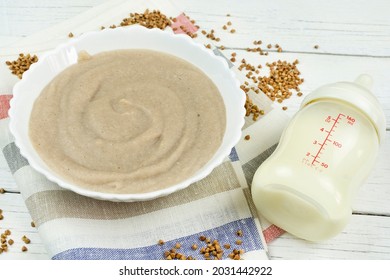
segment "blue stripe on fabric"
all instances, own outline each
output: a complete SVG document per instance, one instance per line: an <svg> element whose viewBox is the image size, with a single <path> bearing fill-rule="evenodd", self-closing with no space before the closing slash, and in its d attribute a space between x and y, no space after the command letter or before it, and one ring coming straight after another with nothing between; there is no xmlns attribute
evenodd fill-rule
<svg viewBox="0 0 390 280"><path fill-rule="evenodd" d="M229 158L232 162L239 161L239 158L236 150L235 147L233 147L229 155Z"/></svg>
<svg viewBox="0 0 390 280"><path fill-rule="evenodd" d="M220 245L228 244L232 245L230 250L224 249L223 259L228 258L228 254L234 249L243 249L247 252L251 251L265 249L261 241L259 232L256 226L253 218L247 218L228 223L222 226L188 236L169 241L166 241L164 245L158 245L156 239L156 245L147 246L138 248L124 249L96 248L80 248L70 249L55 255L52 259L57 260L157 260L164 259L163 253L173 248L177 242L183 246L176 251L188 256L191 256L196 259L200 260L204 259L202 254L200 254L199 249L205 246L205 242L200 241L198 237L202 235L211 239L212 242L215 239L219 241ZM238 237L236 234L237 230L242 230L244 236ZM191 247L194 243L198 245L198 250L192 250ZM236 245L235 242L238 239L242 240L242 245Z"/></svg>

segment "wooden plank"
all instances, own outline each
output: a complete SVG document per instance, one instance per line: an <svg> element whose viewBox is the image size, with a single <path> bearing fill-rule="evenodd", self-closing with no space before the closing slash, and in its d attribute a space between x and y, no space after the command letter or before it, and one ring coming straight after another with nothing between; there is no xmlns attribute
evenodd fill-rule
<svg viewBox="0 0 390 280"><path fill-rule="evenodd" d="M287 233L272 242L268 245L269 253L272 259L364 259L390 259L390 217L353 215L351 220L343 232L330 240L318 243L313 243L298 239Z"/></svg>
<svg viewBox="0 0 390 280"><path fill-rule="evenodd" d="M205 1L180 0L175 2L190 16L194 18L201 27L208 30L215 29L217 34L223 36L227 32L219 32L221 27L229 20L237 31L234 36L223 37L225 46L236 48L246 48L254 39L273 44L278 43L285 51L292 52L322 53L335 54L385 56L390 56L390 25L388 17L390 6L389 1L370 1L360 0L352 2L335 0L323 1L313 1L309 2L304 0L291 1L241 1L237 4L233 1L225 1L221 0L212 2L212 7L205 8ZM319 49L313 49L314 45L319 45ZM231 14L230 18L226 17L227 13Z"/></svg>
<svg viewBox="0 0 390 280"><path fill-rule="evenodd" d="M54 0L48 1L40 0L32 2L30 1L17 0L15 1L0 2L1 18L0 16L1 35L26 36L58 23L74 16L104 2L104 0L85 0L81 1L75 0L70 0L66 1L60 0Z"/></svg>
<svg viewBox="0 0 390 280"><path fill-rule="evenodd" d="M226 46L236 48L245 48L254 41L253 37L273 44L277 43L282 46L285 51L292 52L322 53L335 54L383 56L390 56L390 24L388 20L388 13L390 6L389 1L368 1L362 0L354 1L353 6L347 1L332 0L317 2L308 2L304 0L292 1L262 1L262 2L246 0L237 5L234 1L216 0L211 3L207 1L177 0L171 0L174 4L196 20L201 27L208 30L214 29L224 40ZM1 20L3 28L2 35L24 36L50 26L79 13L91 7L104 2L103 0L90 0L81 2L74 0L65 2L60 0L50 1L35 1L33 6L28 1L12 1L1 7L3 11ZM226 32L219 32L224 24L230 20L237 31L233 37ZM313 45L320 45L319 49L314 49ZM232 17L227 17L228 12ZM164 4L161 5L163 11Z"/></svg>
<svg viewBox="0 0 390 280"><path fill-rule="evenodd" d="M374 214L390 216L390 205L389 201L390 195L390 166L389 162L390 156L390 131L386 131L386 138L384 143L380 150L376 165L367 179L367 181L359 190L353 204L354 213Z"/></svg>
<svg viewBox="0 0 390 280"><path fill-rule="evenodd" d="M231 53L236 52L236 61L240 62L243 58L249 63L256 66L260 63L263 67L260 71L259 75L264 76L269 76L269 70L265 63L271 63L281 59L291 63L297 59L299 60L298 68L304 81L300 86L300 90L304 95L301 97L296 96L293 90L294 95L290 99L284 100L282 104L275 102L275 106L281 108L283 105L288 107L287 113L292 116L296 113L304 97L319 87L329 83L333 83L341 81L347 81L352 82L361 74L367 74L371 76L374 81L372 91L375 95L381 104L387 120L390 120L390 86L387 73L390 73L390 58L380 58L349 56L343 56L325 55L302 53L271 53L267 56L261 56L257 53L234 49L231 49L222 51L227 58L231 58ZM390 128L390 121L387 121L387 127ZM248 71L241 71L245 75ZM247 79L248 82L253 83L251 80ZM240 63L235 63L238 67Z"/></svg>
<svg viewBox="0 0 390 280"><path fill-rule="evenodd" d="M307 93L325 83L343 80L353 81L360 73L370 73L375 80L374 91L381 99L385 106L386 115L389 116L390 105L389 86L385 75L389 67L389 56L385 59L371 57L385 50L390 44L384 44L383 40L389 40L384 34L390 32L389 24L385 24L388 16L380 12L373 21L365 22L363 26L371 26L373 33L383 34L378 39L368 31L361 30L363 18L358 16L363 11L369 11L376 6L363 0L358 10L352 10L343 17L339 19L338 26L356 26L360 28L357 38L353 39L344 33L342 41L338 41L332 36L332 46L335 50L326 53L348 54L343 56L320 55L324 52L314 51L311 44L309 49L303 41L291 39L291 33L295 36L304 36L299 31L302 27L293 28L297 18L292 11L296 11L295 7L299 7L299 3L285 2L283 6L273 1L267 1L260 6L254 1L246 1L245 5L237 5L230 17L225 17L231 7L215 0L216 9L211 13L203 8L204 2L181 1L176 4L189 14L193 13L200 18L199 24L209 30L213 28L221 39L220 43L229 48L245 48L253 46L253 40L263 39L263 49L267 43L279 43L283 48L285 53L276 55L274 49L269 57L261 57L261 61L276 59L288 59L299 58L302 62L300 66L306 81L302 88L303 92ZM321 14L326 14L332 17L328 22L336 21L334 17L334 7L341 7L339 1L333 0L329 2L322 2L315 5L304 5L305 15L311 17L317 13L311 10L322 10ZM278 11L278 17L272 19L273 24L280 24L279 32L272 31L270 35L262 29L259 20L270 22L269 18ZM357 55L366 55L370 57L350 57L356 45L363 45L353 40L362 40L361 38L369 38L368 42L376 45L372 46L364 45L365 52ZM231 34L221 28L228 21L236 21L240 22L242 34ZM45 18L50 15L42 11L42 16L35 16L33 20L46 19L41 23L40 27L54 24ZM323 36L329 41L329 29L323 30L319 28L315 33ZM249 13L259 15L245 20L245 13ZM12 21L17 19L15 13L10 13L8 20ZM296 107L300 104L287 102L286 106ZM21 11L30 9L29 4L21 7ZM29 19L25 17L26 27L31 25ZM285 25L288 24L287 33L282 32ZM324 29L328 26L327 22L321 22ZM383 1L382 6L390 5L390 2ZM307 26L303 20L298 20L303 26ZM52 6L45 9L55 9L56 3ZM18 22L17 26L24 26L23 23ZM355 37L357 32L350 33ZM283 24L279 22L283 18ZM385 31L379 31L382 27ZM60 11L69 10L65 8ZM374 21L383 22L381 24Z"/></svg>

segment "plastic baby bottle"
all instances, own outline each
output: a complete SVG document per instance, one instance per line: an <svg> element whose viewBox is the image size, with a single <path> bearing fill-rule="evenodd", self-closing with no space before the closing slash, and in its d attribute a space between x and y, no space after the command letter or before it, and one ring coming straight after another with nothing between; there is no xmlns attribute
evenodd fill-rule
<svg viewBox="0 0 390 280"><path fill-rule="evenodd" d="M252 197L257 209L266 219L295 236L312 241L321 241L332 237L341 232L347 223L352 213L352 201L359 186L363 184L374 164L378 153L379 145L383 141L385 132L385 116L378 101L369 90L372 84L371 78L366 75L360 75L355 82L340 82L323 86L314 91L304 99L300 109L287 126L282 135L278 146L272 155L259 167L254 176L252 184Z"/></svg>

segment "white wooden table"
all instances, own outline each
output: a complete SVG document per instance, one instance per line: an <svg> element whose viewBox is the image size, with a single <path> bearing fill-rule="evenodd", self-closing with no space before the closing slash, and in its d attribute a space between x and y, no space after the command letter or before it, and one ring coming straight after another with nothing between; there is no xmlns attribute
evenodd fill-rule
<svg viewBox="0 0 390 280"><path fill-rule="evenodd" d="M239 1L213 0L173 0L172 2L193 18L202 29L218 31L229 19L236 30L236 34L220 33L221 41L226 48L224 52L229 58L231 52L236 52L239 59L246 58L255 63L263 63L279 59L289 61L300 60L299 68L305 81L300 88L305 95L320 85L341 80L353 81L360 73L370 74L375 81L373 90L383 106L387 120L386 141L383 146L376 165L367 182L361 187L353 206L353 216L350 223L341 234L331 240L320 243L310 243L286 234L269 244L269 254L272 259L390 259L390 127L390 2L385 0L367 1L363 0L349 1L330 0L326 1L248 0ZM0 0L0 46L7 44L81 13L106 1L100 0L51 0ZM3 211L4 219L0 221L0 232L10 228L14 237L28 235L32 242L28 245L29 250L23 253L16 248L0 255L0 259L48 259L47 254L36 229L30 226L31 219L2 155L0 158L0 184L7 192L0 196L0 207ZM262 40L264 44L279 44L283 50L280 54L274 50L266 57L246 52L246 47L253 47L253 40ZM302 99L296 96L283 102L282 106L289 106L287 112L292 115L297 109Z"/></svg>

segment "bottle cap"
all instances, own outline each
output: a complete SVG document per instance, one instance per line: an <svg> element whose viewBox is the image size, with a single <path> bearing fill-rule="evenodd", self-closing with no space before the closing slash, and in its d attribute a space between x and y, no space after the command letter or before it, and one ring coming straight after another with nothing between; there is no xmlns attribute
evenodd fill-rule
<svg viewBox="0 0 390 280"><path fill-rule="evenodd" d="M323 99L336 99L351 104L357 108L368 117L376 129L380 143L384 142L386 127L386 121L384 113L378 100L370 90L373 83L372 78L368 75L362 74L353 82L341 82L325 85L315 90L306 97L301 104L301 108L310 103Z"/></svg>

